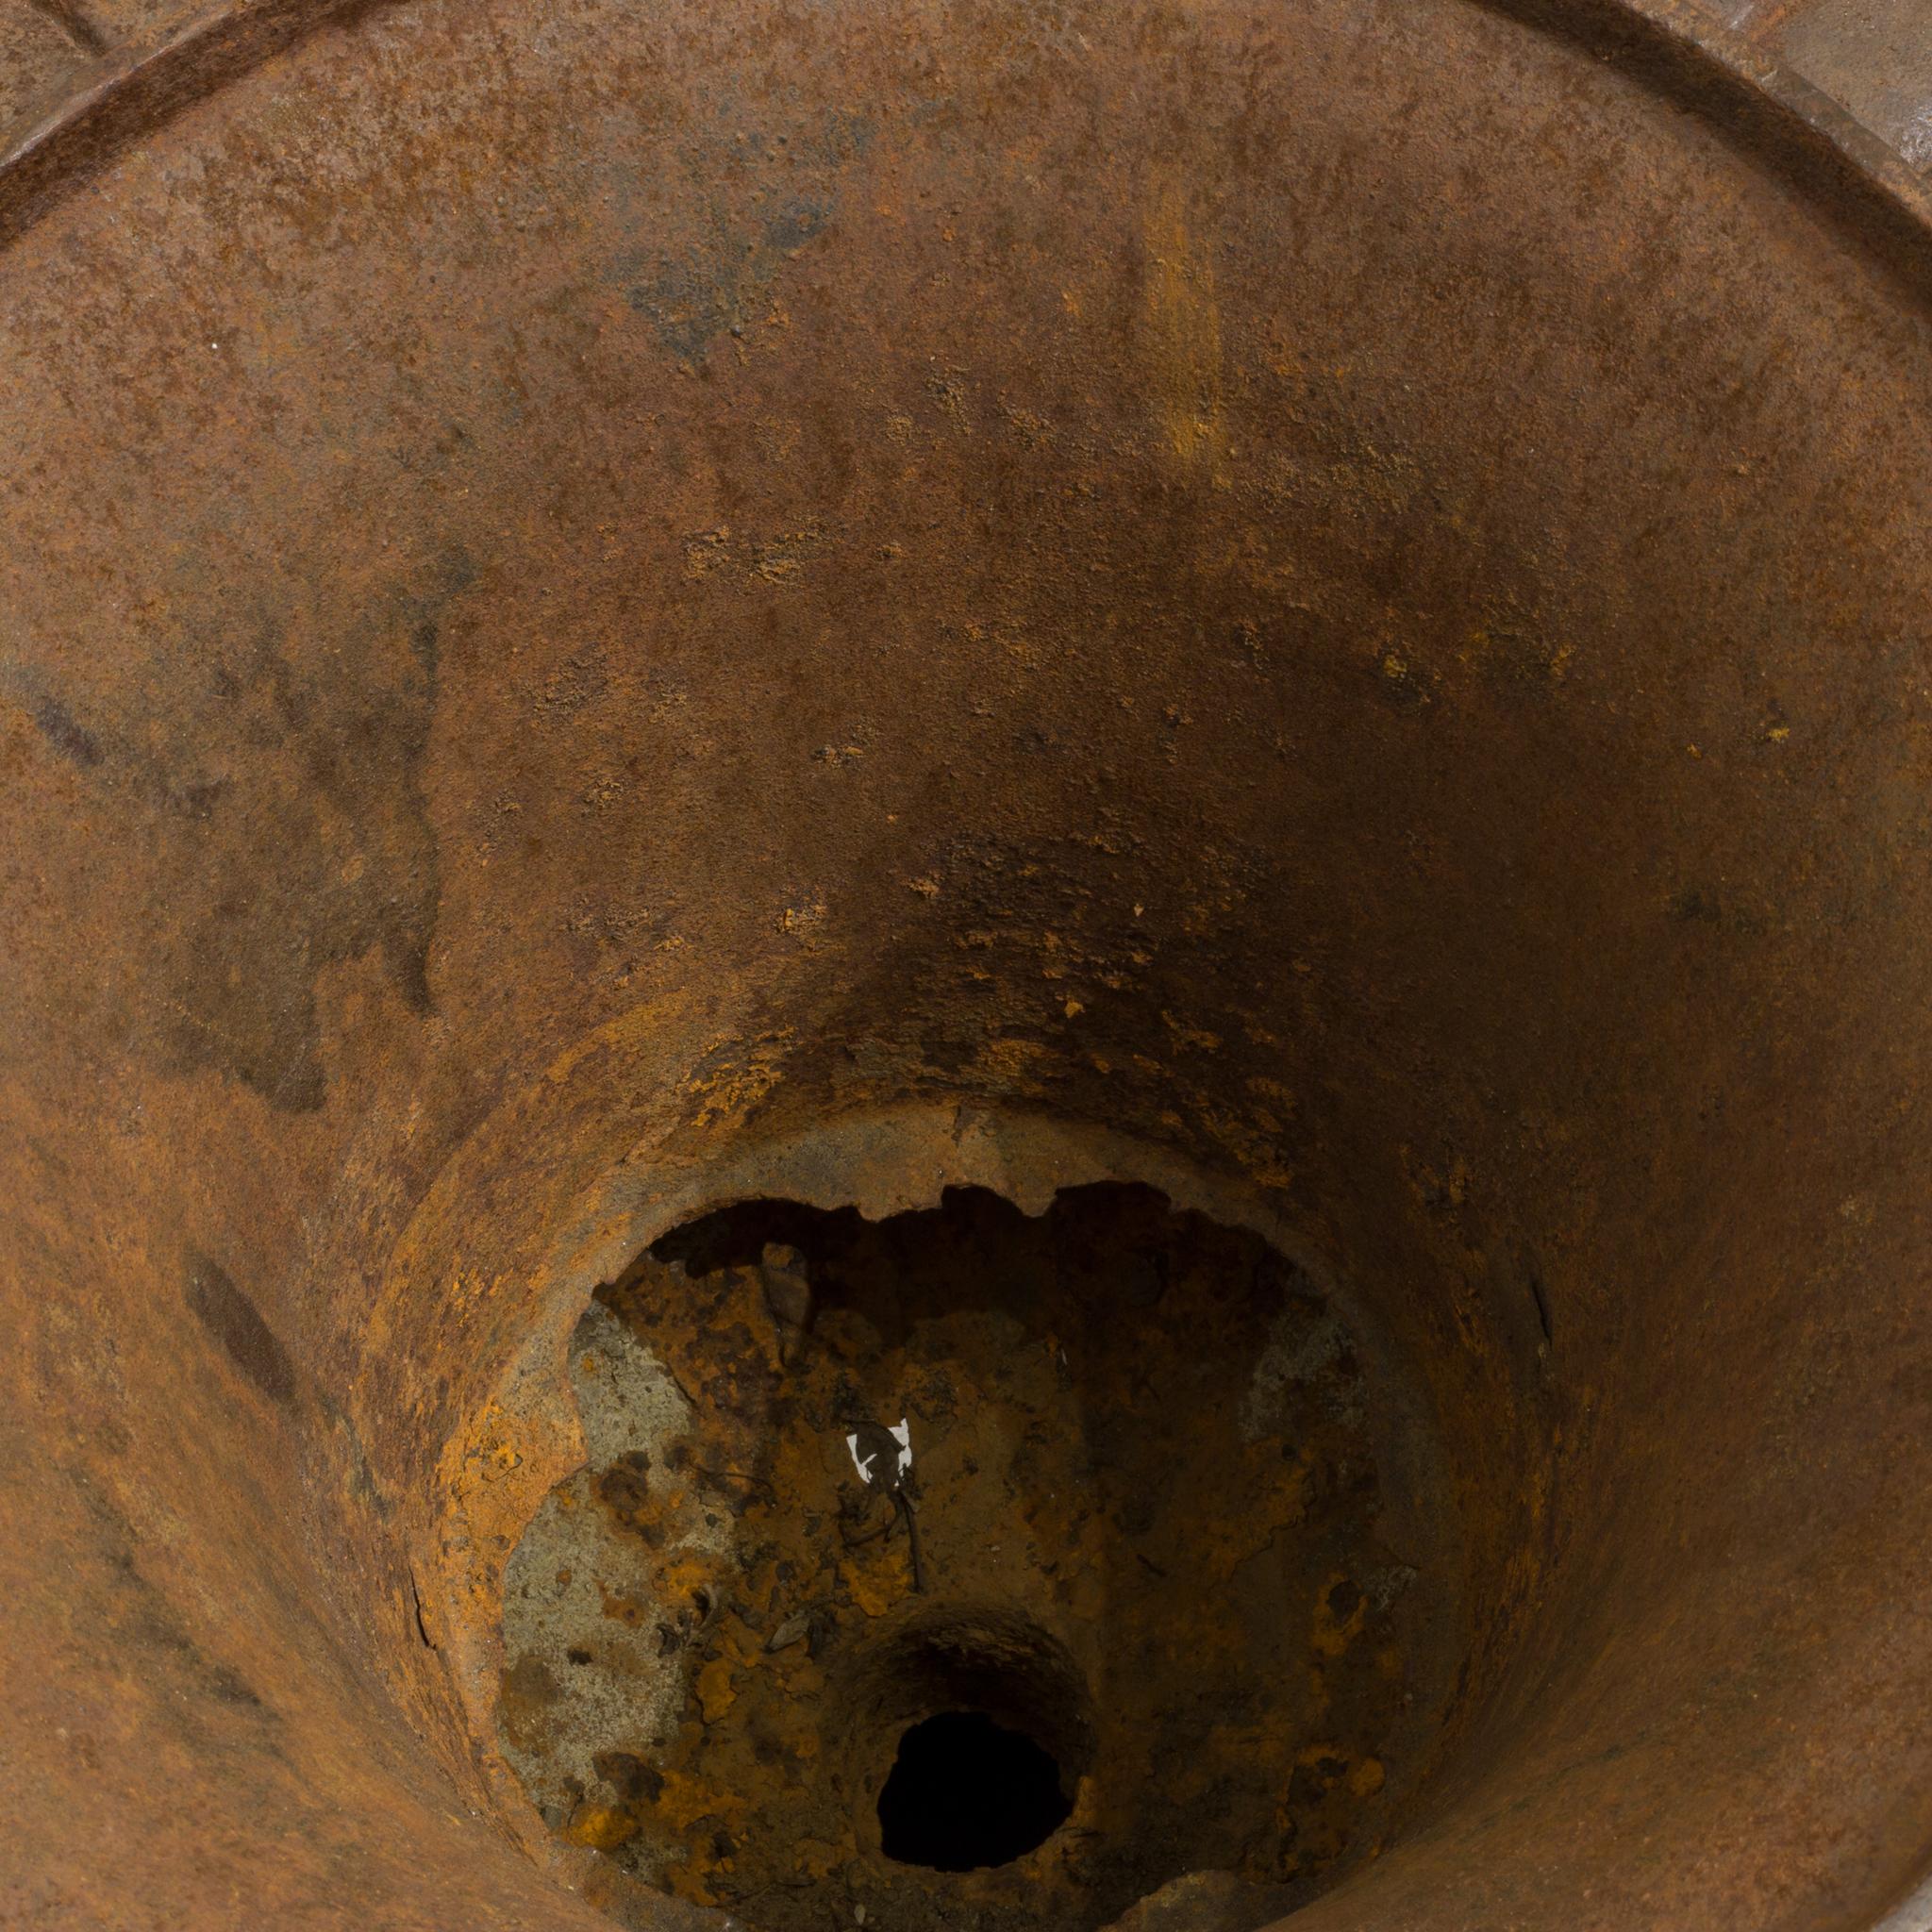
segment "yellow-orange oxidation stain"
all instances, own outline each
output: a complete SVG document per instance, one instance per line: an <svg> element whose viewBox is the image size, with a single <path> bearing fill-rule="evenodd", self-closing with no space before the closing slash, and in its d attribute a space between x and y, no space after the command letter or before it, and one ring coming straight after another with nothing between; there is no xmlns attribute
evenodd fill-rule
<svg viewBox="0 0 1932 1932"><path fill-rule="evenodd" d="M562 1836L571 1843L602 1851L613 1850L635 1835L640 1827L636 1817L623 1808L591 1806L576 1812L563 1828Z"/></svg>
<svg viewBox="0 0 1932 1932"><path fill-rule="evenodd" d="M1148 258L1143 326L1153 392L1163 440L1180 464L1211 472L1219 482L1225 465L1226 441L1224 423L1222 331L1212 263L1191 231L1187 197L1171 182L1155 190L1142 227Z"/></svg>

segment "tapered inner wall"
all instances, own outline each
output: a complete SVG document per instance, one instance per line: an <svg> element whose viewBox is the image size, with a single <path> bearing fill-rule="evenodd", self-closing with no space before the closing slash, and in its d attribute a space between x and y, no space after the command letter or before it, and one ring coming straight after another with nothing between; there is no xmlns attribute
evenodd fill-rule
<svg viewBox="0 0 1932 1932"><path fill-rule="evenodd" d="M25 1505L0 1552L33 1775L11 1782L39 1909L88 1917L111 1842L155 1914L259 1924L347 1907L347 1923L561 1923L611 1860L545 1826L496 1741L505 1575L524 1527L586 1453L565 1371L593 1294L674 1225L747 1197L891 1217L970 1184L1041 1216L1060 1185L1138 1181L1268 1236L1382 1312L1434 1414L1468 1571L1466 1728L1382 1851L1305 1908L1307 1926L1574 1923L1837 1927L1904 1885L1926 1836L1924 1448L1926 952L1923 312L1846 214L1739 138L1738 105L1468 5L784 10L430 5L369 12L176 120L8 250L4 304L6 1053L9 1421Z"/></svg>

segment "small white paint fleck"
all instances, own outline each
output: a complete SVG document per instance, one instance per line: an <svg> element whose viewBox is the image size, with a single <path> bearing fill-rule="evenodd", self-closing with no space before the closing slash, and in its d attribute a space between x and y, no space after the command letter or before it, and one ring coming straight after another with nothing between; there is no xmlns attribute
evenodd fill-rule
<svg viewBox="0 0 1932 1932"><path fill-rule="evenodd" d="M913 1466L908 1420L902 1418L902 1422L888 1432L901 1444L894 1479L902 1478ZM846 1435L847 1449L862 1480L870 1486L874 1483L874 1465L877 1458L876 1453L861 1459L858 1434Z"/></svg>

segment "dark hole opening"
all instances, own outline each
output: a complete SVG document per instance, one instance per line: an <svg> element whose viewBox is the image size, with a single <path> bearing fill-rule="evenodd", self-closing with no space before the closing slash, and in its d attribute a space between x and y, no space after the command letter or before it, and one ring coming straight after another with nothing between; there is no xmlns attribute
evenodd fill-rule
<svg viewBox="0 0 1932 1932"><path fill-rule="evenodd" d="M1038 1847L1064 1823L1073 1808L1055 1758L1033 1739L976 1712L950 1712L927 1719L907 1730L878 1802L884 1855L896 1861L954 1873L1005 1864Z"/></svg>

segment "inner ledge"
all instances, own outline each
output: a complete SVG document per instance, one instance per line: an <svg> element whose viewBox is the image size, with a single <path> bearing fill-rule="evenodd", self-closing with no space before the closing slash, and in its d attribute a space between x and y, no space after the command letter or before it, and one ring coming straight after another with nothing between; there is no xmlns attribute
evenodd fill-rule
<svg viewBox="0 0 1932 1932"><path fill-rule="evenodd" d="M1035 1216L986 1188L949 1188L935 1207L869 1221L856 1209L755 1198L685 1221L598 1291L572 1338L569 1371L589 1459L551 1491L524 1533L507 1571L498 1738L526 1793L558 1839L599 1855L608 1908L641 1925L665 1892L766 1932L817 1932L827 1918L920 1932L966 1923L994 1932L1051 1923L1092 1931L1188 1873L1224 1874L1249 1924L1294 1909L1381 1848L1412 1807L1454 1724L1467 1650L1454 1492L1421 1391L1408 1387L1333 1291L1252 1230L1225 1225L1141 1184L1065 1187Z"/></svg>

